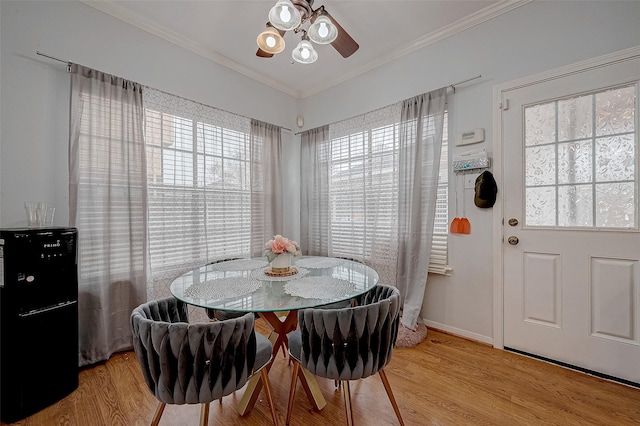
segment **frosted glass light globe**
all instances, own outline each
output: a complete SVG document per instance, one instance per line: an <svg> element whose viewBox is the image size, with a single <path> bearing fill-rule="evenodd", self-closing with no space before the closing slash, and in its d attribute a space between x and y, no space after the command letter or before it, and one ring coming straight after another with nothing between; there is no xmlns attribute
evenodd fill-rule
<svg viewBox="0 0 640 426"><path fill-rule="evenodd" d="M300 25L302 17L300 13L290 0L278 0L276 4L271 9L269 13L269 21L274 27L284 31L292 30Z"/></svg>
<svg viewBox="0 0 640 426"><path fill-rule="evenodd" d="M309 28L307 34L310 40L318 44L328 44L334 41L338 35L338 29L326 15L320 14Z"/></svg>
<svg viewBox="0 0 640 426"><path fill-rule="evenodd" d="M292 52L292 58L297 62L305 64L309 64L314 62L318 59L318 54L311 43L306 39L302 39L295 49Z"/></svg>

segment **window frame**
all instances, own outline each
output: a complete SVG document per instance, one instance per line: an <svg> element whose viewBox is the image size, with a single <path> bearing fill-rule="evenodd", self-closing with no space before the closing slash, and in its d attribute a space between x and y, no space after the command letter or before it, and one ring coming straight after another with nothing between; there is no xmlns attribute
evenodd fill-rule
<svg viewBox="0 0 640 426"><path fill-rule="evenodd" d="M150 264L154 275L176 270L230 256L248 256L251 251L251 241L252 195L263 190L251 187L250 127L243 131L223 126L224 124L174 111L165 111L150 105L145 107L145 133L149 136L152 125L160 134L154 139L147 137L145 141L149 158L155 149L155 159L160 163L148 167L148 182L149 214L148 221ZM165 119L172 118L189 123L190 131L185 133L191 139L188 146L178 146L175 135L166 135ZM185 176L178 183L174 177L178 175L177 164L173 164L173 182L164 181L167 163L177 153L186 154L188 165ZM233 180L232 185L225 185L224 160L240 162L239 172L243 175L240 180ZM207 158L218 158L222 166L219 182L207 182L207 168ZM183 228L191 228L185 235L190 235L194 238L183 238L181 232ZM160 123L151 123L148 118L155 115ZM225 152L225 144L230 142L235 146ZM173 201L165 203L161 200L165 197L174 197ZM223 229L230 232L218 232ZM230 225L235 229L229 230Z"/></svg>
<svg viewBox="0 0 640 426"><path fill-rule="evenodd" d="M356 132L335 137L331 137L326 143L330 144L331 158L327 159L329 172L329 243L329 254L333 256L360 256L364 258L370 256L373 244L368 244L364 235L360 244L343 245L336 247L335 233L340 231L340 237L344 240L354 237L343 234L348 231L348 227L343 230L336 227L334 222L337 218L335 209L336 195L342 194L347 197L354 192L342 192L336 191L333 170L336 165L345 165L350 172L354 163L363 168L362 175L369 174L362 179L371 178L372 169L366 164L372 164L375 158L387 156L389 151L394 158L393 164L395 185L397 189L397 178L398 134L399 123L383 124L379 127L363 129ZM449 148L448 111L445 111L445 119L443 127L443 137L437 190L436 213L434 223L432 244L428 272L433 274L450 275L451 268L448 264L449 208ZM376 142L374 135L375 130L393 129L392 149L383 149L376 151L373 146ZM361 185L364 191L362 210L366 210L367 190L376 190L369 187L371 179L368 184ZM334 152L335 144L346 143L347 149L341 149L337 156ZM362 147L353 148L352 140L357 141ZM348 175L344 182L354 184ZM361 234L365 235L366 224L363 225ZM357 155L353 154L354 149L358 151Z"/></svg>

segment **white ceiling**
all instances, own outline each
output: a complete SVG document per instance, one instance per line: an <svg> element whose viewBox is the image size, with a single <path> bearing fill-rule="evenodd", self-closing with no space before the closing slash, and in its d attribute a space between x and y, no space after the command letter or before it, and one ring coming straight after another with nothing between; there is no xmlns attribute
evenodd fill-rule
<svg viewBox="0 0 640 426"><path fill-rule="evenodd" d="M351 36L361 46L356 53L345 59L330 45L314 45L320 56L315 63L307 65L292 62L291 51L299 41L299 36L290 31L285 34L286 50L269 59L257 57L256 37L265 27L270 9L276 0L198 0L144 1L132 0L112 0L102 1L82 0L87 4L268 85L292 96L302 98L313 94L454 34L499 15L528 1L464 0L419 0L407 1L353 0L349 1L327 0L314 0L313 9L323 5L330 14Z"/></svg>

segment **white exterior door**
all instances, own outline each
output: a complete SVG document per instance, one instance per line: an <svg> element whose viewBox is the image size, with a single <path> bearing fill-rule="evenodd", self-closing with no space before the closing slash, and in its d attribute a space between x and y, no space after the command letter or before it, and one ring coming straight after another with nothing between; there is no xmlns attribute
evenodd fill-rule
<svg viewBox="0 0 640 426"><path fill-rule="evenodd" d="M505 348L510 348L636 383L640 383L640 243L638 201L638 156L640 59L634 58L596 67L502 92L502 107L503 245L503 342Z"/></svg>

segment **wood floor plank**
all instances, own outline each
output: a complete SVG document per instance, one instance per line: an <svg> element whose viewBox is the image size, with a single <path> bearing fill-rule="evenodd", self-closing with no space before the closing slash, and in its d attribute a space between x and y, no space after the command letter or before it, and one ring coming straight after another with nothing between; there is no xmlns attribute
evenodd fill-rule
<svg viewBox="0 0 640 426"><path fill-rule="evenodd" d="M613 426L640 425L640 390L567 369L430 329L426 341L413 348L397 348L385 370L406 425L432 425L445 426L476 425L503 426L574 425ZM79 388L61 401L15 424L19 426L80 425L120 425L147 426L152 419L157 403L146 387L134 353L125 352L114 355L110 360L81 370ZM398 425L397 419L378 375L351 384L352 407L356 423L362 425ZM328 404L321 412L314 411L299 383L291 421L293 426L346 424L342 394L332 380L318 379L318 384ZM241 417L237 414L236 407L245 390L241 390L224 398L223 403L213 402L210 407L209 425L249 425L266 426L272 424L270 410L263 392L251 413ZM280 353L269 375L276 412L280 424L284 426L292 368ZM198 424L200 407L192 405L175 406L167 405L160 426ZM255 326L260 333L268 335L270 328L259 319Z"/></svg>

